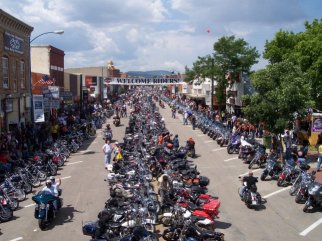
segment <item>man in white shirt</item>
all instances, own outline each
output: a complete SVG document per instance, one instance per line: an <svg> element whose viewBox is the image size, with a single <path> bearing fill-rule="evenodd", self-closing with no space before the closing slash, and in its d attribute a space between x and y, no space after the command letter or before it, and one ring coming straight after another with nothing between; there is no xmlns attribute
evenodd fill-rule
<svg viewBox="0 0 322 241"><path fill-rule="evenodd" d="M102 148L104 155L105 170L106 169L107 169L111 162L111 157L112 149L110 145L110 140L106 139L105 138L105 143Z"/></svg>

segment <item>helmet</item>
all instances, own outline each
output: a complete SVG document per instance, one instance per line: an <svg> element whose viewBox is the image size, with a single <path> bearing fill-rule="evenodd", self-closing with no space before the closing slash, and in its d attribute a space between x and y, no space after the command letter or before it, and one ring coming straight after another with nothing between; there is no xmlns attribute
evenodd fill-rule
<svg viewBox="0 0 322 241"><path fill-rule="evenodd" d="M54 176L50 176L50 178L49 179L53 182L55 182L55 177Z"/></svg>
<svg viewBox="0 0 322 241"><path fill-rule="evenodd" d="M52 183L50 179L49 179L47 180L46 181L46 185L49 189L52 185Z"/></svg>

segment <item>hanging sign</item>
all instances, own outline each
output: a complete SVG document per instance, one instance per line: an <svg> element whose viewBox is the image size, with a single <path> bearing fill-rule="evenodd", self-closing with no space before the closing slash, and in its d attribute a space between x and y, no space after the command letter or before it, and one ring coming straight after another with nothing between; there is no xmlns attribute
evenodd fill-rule
<svg viewBox="0 0 322 241"><path fill-rule="evenodd" d="M33 95L33 110L35 123L42 122L46 121L45 120L44 111L44 107L43 96L41 95Z"/></svg>
<svg viewBox="0 0 322 241"><path fill-rule="evenodd" d="M184 84L183 79L177 78L112 78L107 81L105 79L105 84L114 85L167 85Z"/></svg>

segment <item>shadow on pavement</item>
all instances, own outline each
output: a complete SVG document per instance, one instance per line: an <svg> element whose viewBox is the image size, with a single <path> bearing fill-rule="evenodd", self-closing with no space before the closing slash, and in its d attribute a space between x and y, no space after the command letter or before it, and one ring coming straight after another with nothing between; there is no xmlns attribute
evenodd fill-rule
<svg viewBox="0 0 322 241"><path fill-rule="evenodd" d="M53 221L53 222L49 224L49 225L47 228L48 230L53 228L58 225L63 225L70 222L73 222L75 212L80 213L84 213L84 211L79 211L75 209L70 205L66 205L68 206L63 206L58 212L56 217Z"/></svg>
<svg viewBox="0 0 322 241"><path fill-rule="evenodd" d="M222 221L216 220L216 227L215 225L216 229L229 229L227 228L231 227L231 223L224 222Z"/></svg>

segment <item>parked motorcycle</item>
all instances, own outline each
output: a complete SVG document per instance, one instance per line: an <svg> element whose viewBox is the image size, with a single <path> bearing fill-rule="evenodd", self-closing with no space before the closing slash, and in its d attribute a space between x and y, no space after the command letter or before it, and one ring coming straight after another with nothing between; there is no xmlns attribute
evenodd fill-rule
<svg viewBox="0 0 322 241"><path fill-rule="evenodd" d="M282 171L279 175L277 183L277 186L283 186L285 187L292 184L295 180L299 174L300 172L300 170L292 166L285 164Z"/></svg>
<svg viewBox="0 0 322 241"><path fill-rule="evenodd" d="M230 139L228 144L227 149L228 154L232 154L237 153L235 154L239 153L240 145L241 144L240 139L240 135L238 134L233 134Z"/></svg>
<svg viewBox="0 0 322 241"><path fill-rule="evenodd" d="M189 240L193 241L194 240L209 240L220 241L224 241L224 234L219 232L204 230L203 230L196 225L192 223L193 222L189 219L185 221L183 226L178 225L174 225L167 229L163 231L162 238L168 241L183 240L181 241Z"/></svg>
<svg viewBox="0 0 322 241"><path fill-rule="evenodd" d="M13 211L17 210L19 207L19 203L18 199L13 197L8 194L6 188L2 189L0 186L0 198L6 199L4 201L8 204Z"/></svg>
<svg viewBox="0 0 322 241"><path fill-rule="evenodd" d="M297 191L294 193L296 194L295 198L295 202L298 203L302 202L303 200L305 203L309 195L308 192L309 186L314 182L315 178L315 171L311 172L313 173L306 173L300 178L298 179L301 179L299 183L294 185L298 186ZM297 181L296 183L298 183Z"/></svg>
<svg viewBox="0 0 322 241"><path fill-rule="evenodd" d="M322 184L318 182L314 182L310 184L308 188L308 197L305 203L303 208L303 212L308 212L312 209L310 208L316 208L322 206Z"/></svg>
<svg viewBox="0 0 322 241"><path fill-rule="evenodd" d="M0 196L0 220L1 222L5 222L10 221L13 217L13 211L10 206L7 202L6 198L5 198L2 196Z"/></svg>
<svg viewBox="0 0 322 241"><path fill-rule="evenodd" d="M265 168L262 173L260 177L260 178L263 182L265 180L267 176L270 176L272 180L277 180L282 170L281 164L278 161L274 155L270 155L267 160Z"/></svg>

